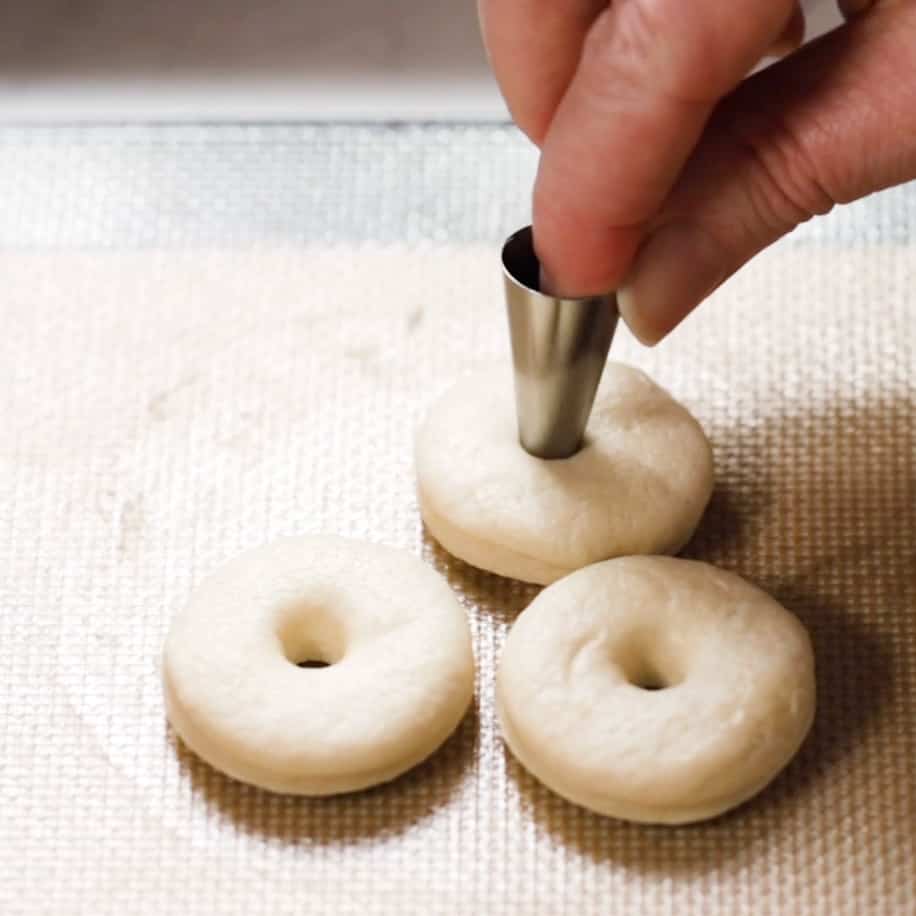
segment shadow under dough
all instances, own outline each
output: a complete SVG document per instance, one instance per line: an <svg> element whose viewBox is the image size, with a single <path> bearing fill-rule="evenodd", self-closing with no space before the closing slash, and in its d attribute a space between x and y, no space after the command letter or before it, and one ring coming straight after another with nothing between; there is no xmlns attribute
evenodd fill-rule
<svg viewBox="0 0 916 916"><path fill-rule="evenodd" d="M795 760L767 794L798 793L808 788L854 749L888 724L881 715L911 669L901 652L900 634L910 626L916 610L916 405L903 397L830 404L821 408L778 415L735 436L726 429L712 432L718 447L719 481L727 511L717 511L715 500L684 555L726 567L750 579L799 616L811 635L816 659L818 707L813 729Z"/></svg>
<svg viewBox="0 0 916 916"><path fill-rule="evenodd" d="M831 782L864 745L882 741L907 729L907 696L916 691L912 665L903 654L904 638L916 617L916 404L894 399L839 405L779 416L745 430L711 429L717 453L717 486L701 525L682 555L733 570L759 585L799 616L811 634L816 659L818 704L814 725L799 753L763 793L717 819L678 829L628 824L605 818L563 801L535 780L507 752L507 770L533 820L553 838L597 862L610 862L639 871L689 875L712 871L750 848L791 850L809 814L825 810L831 799ZM908 831L906 810L894 813L894 830Z"/></svg>
<svg viewBox="0 0 916 916"><path fill-rule="evenodd" d="M423 533L423 558L445 579L461 601L479 609L491 619L508 627L542 590L541 586L508 578L477 568L450 554L436 541L424 526Z"/></svg>
<svg viewBox="0 0 916 916"><path fill-rule="evenodd" d="M476 698L455 732L427 759L392 781L361 791L325 797L309 797L275 793L235 780L212 767L187 747L170 727L168 739L195 793L243 832L295 843L303 841L323 845L354 843L382 836L401 834L445 806L464 781L476 755L479 731L479 716Z"/></svg>

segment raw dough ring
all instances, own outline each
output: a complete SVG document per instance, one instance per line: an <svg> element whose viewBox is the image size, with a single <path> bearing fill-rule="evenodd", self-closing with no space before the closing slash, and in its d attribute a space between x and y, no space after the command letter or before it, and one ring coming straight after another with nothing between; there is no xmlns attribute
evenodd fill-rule
<svg viewBox="0 0 916 916"><path fill-rule="evenodd" d="M185 609L174 620L164 650L164 685L169 720L188 746L215 767L236 778L278 792L321 795L352 791L390 780L430 755L453 732L469 705L473 690L473 658L466 614L443 579L414 556L389 548L331 537L286 538L233 559L202 583ZM305 660L329 663L327 667L296 667Z"/></svg>
<svg viewBox="0 0 916 916"><path fill-rule="evenodd" d="M641 822L676 824L711 818L747 800L769 783L797 751L811 724L815 705L814 659L807 633L797 618L764 593L737 576L698 562L661 557L628 557L603 562L577 572L542 592L517 620L508 637L497 674L497 703L505 740L518 760L546 786L569 800L605 815Z"/></svg>
<svg viewBox="0 0 916 916"><path fill-rule="evenodd" d="M421 514L431 535L449 552L474 566L517 579L546 585L579 568L610 557L634 554L676 553L690 538L710 498L714 478L711 448L701 428L689 412L639 370L616 363L607 364L582 449L568 460L545 461L528 455L518 443L511 379L502 372L484 372L459 381L432 409L416 437L416 461Z"/></svg>

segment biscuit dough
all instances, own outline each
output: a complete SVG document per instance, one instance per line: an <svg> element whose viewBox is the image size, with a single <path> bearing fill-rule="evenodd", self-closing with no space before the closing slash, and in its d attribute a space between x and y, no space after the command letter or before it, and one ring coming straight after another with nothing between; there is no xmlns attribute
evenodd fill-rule
<svg viewBox="0 0 916 916"><path fill-rule="evenodd" d="M639 370L616 363L607 364L581 451L568 459L547 461L527 455L518 442L511 376L495 370L463 378L432 407L416 438L416 465L421 513L429 532L450 553L479 568L529 582L548 584L579 568L618 555L675 553L689 540L710 498L713 484L713 463L710 445L698 422L675 400Z"/></svg>
<svg viewBox="0 0 916 916"><path fill-rule="evenodd" d="M474 665L466 614L443 579L414 556L390 548L331 537L286 538L235 558L206 579L174 620L165 647L164 682L168 716L184 743L215 767L236 778L277 792L322 795L351 791L390 780L430 755L454 730L472 700Z"/></svg>
<svg viewBox="0 0 916 916"><path fill-rule="evenodd" d="M505 643L497 678L497 704L504 737L516 758L545 785L567 799L602 814L637 822L676 824L712 818L750 798L767 785L794 755L811 726L815 705L814 659L808 635L798 619L766 594L739 577L699 562L663 557L625 557L588 566L543 591L517 619Z"/></svg>

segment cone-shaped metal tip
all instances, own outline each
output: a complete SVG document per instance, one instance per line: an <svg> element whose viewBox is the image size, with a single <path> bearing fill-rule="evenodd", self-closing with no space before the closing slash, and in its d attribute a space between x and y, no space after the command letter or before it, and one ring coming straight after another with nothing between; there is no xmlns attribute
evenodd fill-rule
<svg viewBox="0 0 916 916"><path fill-rule="evenodd" d="M580 447L618 319L615 294L611 293L579 299L556 298L539 292L540 266L533 247L531 226L510 235L501 251L514 366L519 439L526 451L537 457L548 459L566 458L575 453Z"/></svg>

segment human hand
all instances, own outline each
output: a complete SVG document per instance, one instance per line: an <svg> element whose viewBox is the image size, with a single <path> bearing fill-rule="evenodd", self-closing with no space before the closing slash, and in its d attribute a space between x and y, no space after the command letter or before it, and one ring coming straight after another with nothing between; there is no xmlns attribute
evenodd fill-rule
<svg viewBox="0 0 916 916"><path fill-rule="evenodd" d="M534 236L546 283L559 295L582 296L617 288L621 314L642 342L654 344L751 257L808 218L872 192L916 178L916 4L910 0L840 0L850 18L846 25L743 82L744 78L775 44L797 44L803 24L794 0L548 0L479 0L482 26L493 68L516 122L542 150L533 199Z"/></svg>

